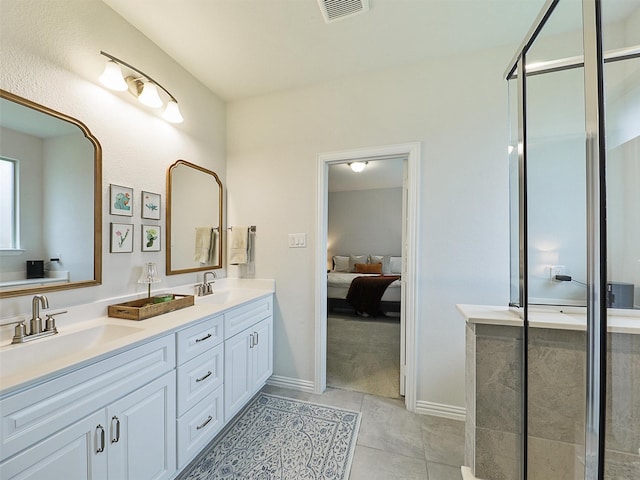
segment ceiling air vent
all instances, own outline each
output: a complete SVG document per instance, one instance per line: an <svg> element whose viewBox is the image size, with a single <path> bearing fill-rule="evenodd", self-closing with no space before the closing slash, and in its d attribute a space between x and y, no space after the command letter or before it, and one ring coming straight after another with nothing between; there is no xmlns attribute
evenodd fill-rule
<svg viewBox="0 0 640 480"><path fill-rule="evenodd" d="M369 10L369 0L317 0L326 23L328 23L362 13Z"/></svg>

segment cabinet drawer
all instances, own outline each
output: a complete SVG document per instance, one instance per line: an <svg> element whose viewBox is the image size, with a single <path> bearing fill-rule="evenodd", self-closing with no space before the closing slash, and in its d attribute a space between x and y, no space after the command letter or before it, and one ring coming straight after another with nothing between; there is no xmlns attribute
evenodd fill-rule
<svg viewBox="0 0 640 480"><path fill-rule="evenodd" d="M224 370L223 363L224 346L222 343L217 346L204 352L200 355L186 363L178 367L177 394L178 416L180 416L192 407L204 397L223 384L223 374Z"/></svg>
<svg viewBox="0 0 640 480"><path fill-rule="evenodd" d="M272 315L272 295L246 304L237 308L233 309L225 314L225 338L230 338L240 332L254 324Z"/></svg>
<svg viewBox="0 0 640 480"><path fill-rule="evenodd" d="M193 457L199 453L202 449L220 430L224 424L223 405L223 386L221 386L203 399L177 421L178 457L178 467L179 469L186 465Z"/></svg>
<svg viewBox="0 0 640 480"><path fill-rule="evenodd" d="M21 450L60 430L119 398L126 392L133 391L175 368L175 342L173 334L148 343L15 394L0 401L1 427L0 460L4 460Z"/></svg>
<svg viewBox="0 0 640 480"><path fill-rule="evenodd" d="M197 356L207 350L219 344L223 341L223 315L218 315L207 319L197 324L177 332L176 336L177 348L177 360L178 366Z"/></svg>

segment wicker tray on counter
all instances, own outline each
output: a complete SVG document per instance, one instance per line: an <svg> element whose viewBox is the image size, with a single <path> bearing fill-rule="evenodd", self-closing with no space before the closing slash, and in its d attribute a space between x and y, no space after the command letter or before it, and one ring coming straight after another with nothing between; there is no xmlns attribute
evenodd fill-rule
<svg viewBox="0 0 640 480"><path fill-rule="evenodd" d="M108 306L108 316L118 318L134 320L142 320L159 315L194 305L194 295L187 295L173 294L174 299L157 303L154 303L153 297L140 299L136 300Z"/></svg>

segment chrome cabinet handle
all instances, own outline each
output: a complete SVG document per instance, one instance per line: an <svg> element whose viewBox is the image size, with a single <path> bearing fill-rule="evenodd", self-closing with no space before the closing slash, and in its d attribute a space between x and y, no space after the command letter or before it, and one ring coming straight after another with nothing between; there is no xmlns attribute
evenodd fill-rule
<svg viewBox="0 0 640 480"><path fill-rule="evenodd" d="M200 425L196 427L198 431L199 430L203 428L212 420L212 416L210 414L207 419Z"/></svg>
<svg viewBox="0 0 640 480"><path fill-rule="evenodd" d="M256 346L259 342L259 337L258 332L254 332L255 336L255 344Z"/></svg>
<svg viewBox="0 0 640 480"><path fill-rule="evenodd" d="M196 339L195 341L196 343L207 340L208 339L212 337L212 334L210 333L205 336L201 338Z"/></svg>
<svg viewBox="0 0 640 480"><path fill-rule="evenodd" d="M254 346L254 338L253 334L250 334L250 348L251 350Z"/></svg>
<svg viewBox="0 0 640 480"><path fill-rule="evenodd" d="M207 378L212 375L212 371L208 371L203 377L199 378L196 379L196 382L200 382L206 379Z"/></svg>
<svg viewBox="0 0 640 480"><path fill-rule="evenodd" d="M104 451L105 447L105 431L103 426L99 424L96 428L96 431L100 430L100 447L96 449L96 453L101 453Z"/></svg>
<svg viewBox="0 0 640 480"><path fill-rule="evenodd" d="M115 432L116 432L115 437L111 439L111 443L116 443L119 441L120 437L120 421L118 417L117 416L113 416L111 420L113 426L113 421L115 420L116 421L116 425ZM113 432L113 427L112 430Z"/></svg>

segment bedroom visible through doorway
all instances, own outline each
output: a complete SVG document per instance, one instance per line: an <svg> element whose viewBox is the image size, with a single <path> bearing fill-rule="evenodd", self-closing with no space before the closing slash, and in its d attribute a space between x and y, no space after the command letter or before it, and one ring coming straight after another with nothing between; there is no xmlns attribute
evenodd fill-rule
<svg viewBox="0 0 640 480"><path fill-rule="evenodd" d="M400 378L405 390L404 403L409 412L416 410L417 377L417 319L420 313L417 300L418 278L416 267L419 254L419 246L420 218L419 214L421 146L419 142L408 143L369 147L341 151L322 153L318 154L317 173L318 184L317 193L317 230L315 264L316 307L315 322L315 366L314 389L316 393L322 393L326 389L327 357L327 271L329 270L327 234L328 230L328 199L329 165L353 162L360 160L377 161L402 158L404 166L402 233L400 322L401 362Z"/></svg>
<svg viewBox="0 0 640 480"><path fill-rule="evenodd" d="M327 386L398 399L405 393L400 373L403 362L401 343L402 256L405 201L404 180L406 172L406 157L380 159L370 158L360 160L363 170L354 172L350 162L330 164L328 172L327 266L327 355L326 372Z"/></svg>

